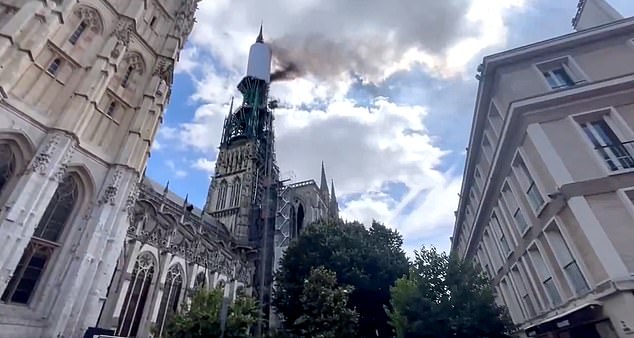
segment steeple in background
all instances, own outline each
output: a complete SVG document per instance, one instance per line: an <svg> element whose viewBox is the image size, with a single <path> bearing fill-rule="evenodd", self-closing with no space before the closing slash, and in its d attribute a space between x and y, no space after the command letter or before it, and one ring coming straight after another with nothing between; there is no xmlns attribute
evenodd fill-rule
<svg viewBox="0 0 634 338"><path fill-rule="evenodd" d="M329 200L329 194L326 175L325 172L324 162L322 160L321 169L321 173L320 190L322 197L328 206Z"/></svg>

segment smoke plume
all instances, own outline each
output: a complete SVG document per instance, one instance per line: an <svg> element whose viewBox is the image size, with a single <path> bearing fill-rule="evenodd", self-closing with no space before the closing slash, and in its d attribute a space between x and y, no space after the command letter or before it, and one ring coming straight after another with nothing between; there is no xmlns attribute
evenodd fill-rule
<svg viewBox="0 0 634 338"><path fill-rule="evenodd" d="M351 74L366 79L381 79L386 70L401 64L406 54L411 50L422 51L428 55L442 58L448 49L465 38L480 36L483 30L467 19L467 12L474 0L312 0L305 1L287 0L230 0L231 5L217 5L215 1L203 2L198 14L200 18L192 40L197 43L208 46L221 63L240 69L242 62L236 62L238 54L235 50L244 50L244 39L235 39L228 31L244 31L245 27L252 27L253 35L257 34L257 27L254 23L264 22L264 41L272 45L274 60L273 79L277 81L286 80L301 76L311 76L321 80L337 80ZM244 13L238 17L234 13ZM216 27L224 27L221 32ZM508 0L495 0L501 3Z"/></svg>

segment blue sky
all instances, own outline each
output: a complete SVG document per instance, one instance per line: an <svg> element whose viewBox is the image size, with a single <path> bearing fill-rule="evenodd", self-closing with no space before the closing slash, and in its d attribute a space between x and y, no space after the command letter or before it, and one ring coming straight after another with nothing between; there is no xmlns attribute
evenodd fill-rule
<svg viewBox="0 0 634 338"><path fill-rule="evenodd" d="M239 96L235 87L245 71L248 50L255 37L260 22L264 21L264 39L286 50L289 58L299 63L304 72L300 78L272 84L271 95L279 99L284 107L275 111L277 157L282 175L297 180L318 179L321 161L325 162L328 179L334 179L342 217L368 222L377 218L404 234L406 249L410 251L423 245L434 245L444 250L448 249L457 201L477 86L475 68L484 55L571 32L570 21L576 10L577 0L450 0L422 3L415 0L366 0L363 5L333 0L202 0L197 15L198 21L177 66L170 104L152 151L147 174L160 183L170 182L170 189L200 207L204 204L224 118L232 95ZM634 3L630 0L610 0L611 4L625 16L634 15Z"/></svg>

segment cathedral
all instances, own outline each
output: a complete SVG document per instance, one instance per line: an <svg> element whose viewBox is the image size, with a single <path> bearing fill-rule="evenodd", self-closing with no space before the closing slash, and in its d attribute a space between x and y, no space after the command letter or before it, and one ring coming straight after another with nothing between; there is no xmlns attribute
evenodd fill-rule
<svg viewBox="0 0 634 338"><path fill-rule="evenodd" d="M152 144L170 98L174 66L193 26L198 0L0 0L0 207L0 330L2 338L163 337L169 317L188 306L188 301L198 288L222 288L227 303L241 293L253 295L263 308L254 332L257 337L266 332L272 313L270 306L273 273L288 243L313 221L339 217L333 182L329 188L323 164L319 186L315 181L289 182L280 179L275 157L274 122L275 101L268 99L272 52L260 33L251 48L244 78L237 84L243 101L232 105L224 124L214 173L205 205L201 209L144 175Z"/></svg>

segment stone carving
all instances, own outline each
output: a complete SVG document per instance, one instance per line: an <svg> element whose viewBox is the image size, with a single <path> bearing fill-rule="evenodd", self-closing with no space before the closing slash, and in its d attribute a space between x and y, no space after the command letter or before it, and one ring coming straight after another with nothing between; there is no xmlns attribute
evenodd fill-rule
<svg viewBox="0 0 634 338"><path fill-rule="evenodd" d="M103 27L101 18L98 12L93 8L86 6L79 6L73 13L83 21L85 21L88 25L94 32L99 33L103 31Z"/></svg>
<svg viewBox="0 0 634 338"><path fill-rule="evenodd" d="M53 134L49 135L49 139L40 152L35 155L27 172L34 172L38 173L43 176L47 175L51 157L52 154L55 150L60 141L60 136L57 132Z"/></svg>
<svg viewBox="0 0 634 338"><path fill-rule="evenodd" d="M124 19L120 19L117 24L112 34L117 38L117 41L111 52L110 56L116 59L121 55L124 48L128 47L130 42L133 29L133 22Z"/></svg>
<svg viewBox="0 0 634 338"><path fill-rule="evenodd" d="M99 201L99 205L104 205L102 204L108 203L111 205L115 205L115 201L116 197L119 187L121 178L123 174L123 170L121 166L117 166L112 176L110 185L105 188Z"/></svg>
<svg viewBox="0 0 634 338"><path fill-rule="evenodd" d="M61 183L65 177L67 173L68 169L68 166L73 155L75 151L73 146L71 146L66 152L63 156L58 169L53 178L57 180L57 181Z"/></svg>
<svg viewBox="0 0 634 338"><path fill-rule="evenodd" d="M157 64L152 74L154 76L158 76L160 79L159 83L157 87L156 94L158 97L162 97L164 93L168 92L170 89L170 84L172 83L173 73L173 63L170 59L163 57L159 57Z"/></svg>
<svg viewBox="0 0 634 338"><path fill-rule="evenodd" d="M175 19L176 25L175 27L176 35L180 37L184 40L190 34L194 24L196 21L194 15L197 9L199 0L182 0L179 8L175 14Z"/></svg>
<svg viewBox="0 0 634 338"><path fill-rule="evenodd" d="M134 208L139 195L139 183L133 183L130 189L130 192L126 200L125 206L123 211L126 211L130 225L136 225L135 221L135 217ZM135 178L135 182L137 181Z"/></svg>

